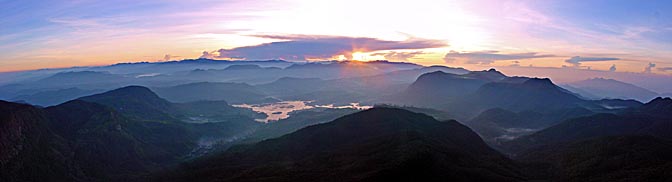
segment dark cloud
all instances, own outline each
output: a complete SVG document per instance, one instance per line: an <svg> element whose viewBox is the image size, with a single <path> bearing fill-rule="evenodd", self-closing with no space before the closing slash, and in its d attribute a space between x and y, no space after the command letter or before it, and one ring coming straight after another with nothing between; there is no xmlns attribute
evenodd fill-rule
<svg viewBox="0 0 672 182"><path fill-rule="evenodd" d="M370 55L373 56L381 56L385 57L386 60L399 61L409 61L407 60L413 58L418 55L425 54L425 53L421 51L407 52L403 52L389 51L391 52L383 53L375 53Z"/></svg>
<svg viewBox="0 0 672 182"><path fill-rule="evenodd" d="M662 68L657 68L657 70L665 72L670 71L672 71L672 67L660 67Z"/></svg>
<svg viewBox="0 0 672 182"><path fill-rule="evenodd" d="M587 57L575 56L571 58L564 61L571 64L575 67L581 67L581 63L584 62L593 62L606 61L610 61L619 60L619 58L603 57Z"/></svg>
<svg viewBox="0 0 672 182"><path fill-rule="evenodd" d="M515 67L519 67L520 65L520 61L512 61L513 64L509 65L510 66Z"/></svg>
<svg viewBox="0 0 672 182"><path fill-rule="evenodd" d="M518 53L508 54L500 53L497 51L490 51L468 52L458 52L452 50L444 56L444 61L448 62L452 62L458 59L465 59L467 64L489 64L495 61L502 60L515 60L528 59L548 57L553 57L553 55L538 54L534 52L524 53Z"/></svg>
<svg viewBox="0 0 672 182"><path fill-rule="evenodd" d="M649 63L645 68L644 72L646 73L650 73L652 72L652 68L656 67L656 64L654 63Z"/></svg>
<svg viewBox="0 0 672 182"><path fill-rule="evenodd" d="M402 41L391 41L372 38L328 36L294 35L257 35L256 37L275 39L279 39L280 41L251 46L240 47L231 49L217 49L218 55L214 57L226 59L235 58L242 58L248 60L256 60L279 59L292 61L294 60L299 61L311 59L328 59L336 55L344 55L350 59L353 52L366 52L384 50L418 49L444 47L448 45L444 42L435 40L413 38Z"/></svg>
<svg viewBox="0 0 672 182"><path fill-rule="evenodd" d="M617 69L615 64L612 64L612 65L609 69L610 72L615 72Z"/></svg>
<svg viewBox="0 0 672 182"><path fill-rule="evenodd" d="M202 55L198 58L214 59L215 57L215 55L207 51L203 51Z"/></svg>
<svg viewBox="0 0 672 182"><path fill-rule="evenodd" d="M163 61L170 61L172 59L180 57L181 56L175 56L168 54L166 54L162 60Z"/></svg>

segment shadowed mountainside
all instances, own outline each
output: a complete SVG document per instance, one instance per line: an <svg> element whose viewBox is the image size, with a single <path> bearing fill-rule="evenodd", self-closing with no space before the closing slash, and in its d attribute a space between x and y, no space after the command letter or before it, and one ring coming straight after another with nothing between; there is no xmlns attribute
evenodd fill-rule
<svg viewBox="0 0 672 182"><path fill-rule="evenodd" d="M195 161L171 172L160 180L181 181L298 181L360 181L409 180L434 181L441 180L466 181L482 180L489 181L516 181L524 178L511 161L490 148L471 130L455 121L440 122L426 115L399 109L385 108L375 108L339 118L331 122L307 127L296 132L275 139L267 140L256 144L235 147L224 153L211 157Z"/></svg>
<svg viewBox="0 0 672 182"><path fill-rule="evenodd" d="M668 181L672 175L672 141L650 136L614 136L610 137L601 137L564 143L548 145L524 152L517 157L519 161L525 163L533 179L560 181Z"/></svg>

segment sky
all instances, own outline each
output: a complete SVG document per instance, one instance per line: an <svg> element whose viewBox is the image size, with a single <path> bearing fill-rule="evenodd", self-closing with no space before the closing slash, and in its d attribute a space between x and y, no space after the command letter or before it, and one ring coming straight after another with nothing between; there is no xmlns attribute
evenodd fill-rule
<svg viewBox="0 0 672 182"><path fill-rule="evenodd" d="M275 0L271 1L243 0L148 1L32 0L0 0L0 72L78 66L106 65L123 62L160 61L201 58L240 60L282 59L292 61L347 60L386 60L411 62L423 65L443 65L476 69L493 67L502 68L540 68L596 70L607 72L647 73L672 75L672 0L564 0L560 1L542 0L475 0L471 1L453 0L421 0L405 1L359 0L322 1L306 0Z"/></svg>

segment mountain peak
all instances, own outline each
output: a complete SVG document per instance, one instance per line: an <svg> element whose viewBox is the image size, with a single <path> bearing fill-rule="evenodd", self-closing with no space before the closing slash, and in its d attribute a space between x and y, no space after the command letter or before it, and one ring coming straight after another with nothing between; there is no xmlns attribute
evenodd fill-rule
<svg viewBox="0 0 672 182"><path fill-rule="evenodd" d="M466 76L479 79L490 81L500 81L506 78L507 78L507 76L493 68L492 69L480 71L475 71L469 72Z"/></svg>
<svg viewBox="0 0 672 182"><path fill-rule="evenodd" d="M132 98L153 99L160 99L157 95L148 88L147 87L132 85L134 86L128 86L116 89L106 92L99 94L97 94L80 98L84 100L93 99L100 97L115 97L118 99L129 98L134 97Z"/></svg>
<svg viewBox="0 0 672 182"><path fill-rule="evenodd" d="M166 113L173 111L173 107L171 103L161 98L147 87L139 86L128 86L99 94L78 98L81 100L105 105L123 113L133 116L146 116L143 118L166 119Z"/></svg>
<svg viewBox="0 0 672 182"><path fill-rule="evenodd" d="M523 82L523 84L528 85L546 86L552 85L553 87L554 85L550 79L548 78L531 78Z"/></svg>
<svg viewBox="0 0 672 182"><path fill-rule="evenodd" d="M664 97L656 97L656 98L645 104L672 104L672 98L668 97L662 98Z"/></svg>
<svg viewBox="0 0 672 182"><path fill-rule="evenodd" d="M658 97L645 104L641 107L642 110L657 113L659 114L664 113L668 113L672 111L672 98L668 97L664 98L662 97Z"/></svg>

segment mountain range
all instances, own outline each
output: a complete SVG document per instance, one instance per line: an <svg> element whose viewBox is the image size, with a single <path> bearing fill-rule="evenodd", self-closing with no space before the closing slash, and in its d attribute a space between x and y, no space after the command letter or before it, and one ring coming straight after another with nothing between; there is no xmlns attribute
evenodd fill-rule
<svg viewBox="0 0 672 182"><path fill-rule="evenodd" d="M601 91L593 99L567 86L559 86L547 78L508 76L494 69L477 71L439 66L426 67L414 64L382 61L364 62L357 61L296 63L281 61L222 61L198 59L160 63L141 63L36 71L17 74L14 82L0 86L0 97L14 102L0 101L0 181L396 181L664 181L670 178L672 143L672 99L659 97L644 101L635 94L644 92L625 89L634 85L615 84L628 94L617 97ZM257 123L273 113L288 114L286 118L266 123ZM306 107L288 105L283 102L303 102ZM599 82L616 82L608 79L592 79ZM273 110L265 113L254 111L261 108ZM285 113L271 109L292 109ZM601 86L596 83L580 87ZM357 105L368 107L338 107Z"/></svg>
<svg viewBox="0 0 672 182"><path fill-rule="evenodd" d="M593 99L603 99L607 98L614 99L633 99L637 100L641 102L647 102L653 99L659 95L658 93L649 90L632 84L612 79L598 78L589 79L565 84L564 83L563 87L582 96L586 98Z"/></svg>

